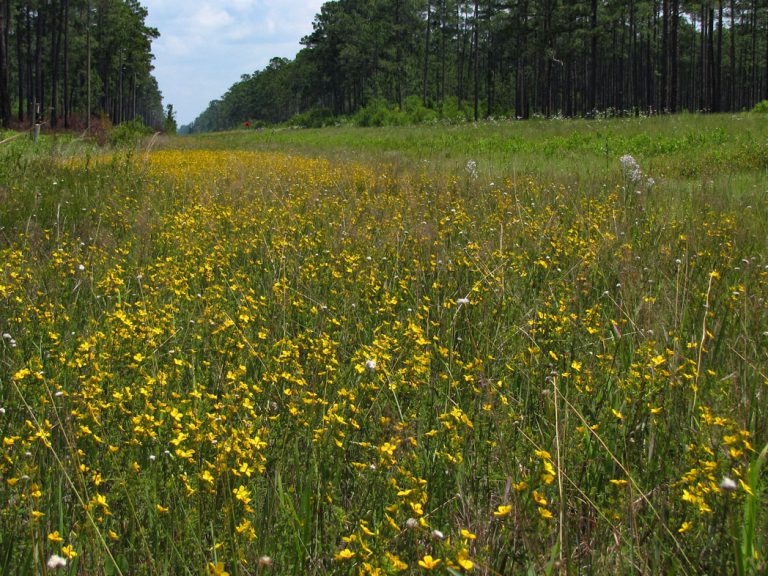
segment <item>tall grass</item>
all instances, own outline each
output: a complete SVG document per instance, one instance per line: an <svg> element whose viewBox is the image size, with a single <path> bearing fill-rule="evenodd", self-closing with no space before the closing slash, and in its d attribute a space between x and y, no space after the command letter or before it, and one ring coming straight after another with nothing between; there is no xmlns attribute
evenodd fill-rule
<svg viewBox="0 0 768 576"><path fill-rule="evenodd" d="M25 151L16 162L2 163L7 185L0 220L0 502L0 571L20 574L44 573L52 553L66 558L68 574L250 574L543 573L759 573L765 570L764 457L755 451L766 444L766 311L765 167L748 142L764 128L748 116L585 122L490 123L482 126L240 133L164 140L161 152L51 155Z"/></svg>

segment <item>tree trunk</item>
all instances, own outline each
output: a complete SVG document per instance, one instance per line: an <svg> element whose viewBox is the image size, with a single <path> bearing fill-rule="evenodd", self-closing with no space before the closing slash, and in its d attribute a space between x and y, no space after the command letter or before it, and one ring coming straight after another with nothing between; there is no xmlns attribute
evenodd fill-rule
<svg viewBox="0 0 768 576"><path fill-rule="evenodd" d="M708 42L707 39L707 29L708 31L706 3L701 1L700 13L701 39L699 47L699 63L700 67L698 89L699 94L698 99L699 104L698 109L703 111L707 111L708 83L708 76L707 53L706 47Z"/></svg>
<svg viewBox="0 0 768 576"><path fill-rule="evenodd" d="M467 30L466 18L462 18L461 7L461 3L457 2L457 19L459 31L459 41L457 45L457 64L456 68L457 80L457 98L460 109L465 97L466 85L465 70L465 62L467 50L468 35Z"/></svg>
<svg viewBox="0 0 768 576"><path fill-rule="evenodd" d="M626 40L626 17L624 12L622 10L621 21L621 34L619 42L619 49L616 53L619 55L617 64L618 68L617 89L616 93L615 106L616 110L622 115L625 108L624 90L625 84L625 57L624 59Z"/></svg>
<svg viewBox="0 0 768 576"><path fill-rule="evenodd" d="M658 111L656 99L656 85L655 81L656 71L655 65L656 59L654 58L655 54L656 38L655 39L656 29L654 14L648 15L648 29L653 32L646 41L645 74L645 93L646 105L650 112L654 113Z"/></svg>
<svg viewBox="0 0 768 576"><path fill-rule="evenodd" d="M23 123L25 118L24 109L25 82L26 80L23 53L23 31L24 29L22 16L23 12L19 9L16 16L16 45L17 67L18 110L17 118L20 123Z"/></svg>
<svg viewBox="0 0 768 576"><path fill-rule="evenodd" d="M669 95L669 109L672 113L676 113L679 109L679 34L680 4L679 0L672 0L671 10L672 9L670 28L670 57L669 84L670 88Z"/></svg>
<svg viewBox="0 0 768 576"><path fill-rule="evenodd" d="M426 106L428 101L428 81L429 63L430 45L431 35L432 19L431 0L427 0L427 15L425 37L422 83L422 100L424 105Z"/></svg>
<svg viewBox="0 0 768 576"><path fill-rule="evenodd" d="M486 109L486 117L492 115L494 104L494 61L493 63L494 48L493 37L491 33L492 3L489 3L485 14L486 28L488 36L486 43L486 92L486 100L487 104Z"/></svg>
<svg viewBox="0 0 768 576"><path fill-rule="evenodd" d="M591 11L590 30L591 34L590 45L590 76L588 90L588 108L590 112L595 111L597 100L597 77L598 55L598 0L591 0Z"/></svg>
<svg viewBox="0 0 768 576"><path fill-rule="evenodd" d="M749 99L748 105L751 108L756 102L758 94L757 71L757 13L758 11L757 0L753 0L751 6L752 6L751 23L751 71L750 76Z"/></svg>
<svg viewBox="0 0 768 576"><path fill-rule="evenodd" d="M50 122L52 129L57 127L59 111L59 101L60 69L60 56L62 36L62 28L67 24L62 20L61 7L59 5L59 17L55 18L57 13L55 4L51 6L51 13L54 18L51 27L51 93Z"/></svg>
<svg viewBox="0 0 768 576"><path fill-rule="evenodd" d="M398 0L395 4L395 18L394 18L396 42L396 55L395 68L396 72L395 89L398 106L402 109L403 103L403 78L404 74L403 67L403 41L404 33L402 29L401 18L402 3Z"/></svg>
<svg viewBox="0 0 768 576"><path fill-rule="evenodd" d="M515 86L515 111L517 117L524 119L529 118L528 105L527 82L527 62L526 58L527 50L527 10L528 4L527 0L523 0L519 3L517 19L518 29L516 41L516 53L515 62L516 71Z"/></svg>
<svg viewBox="0 0 768 576"><path fill-rule="evenodd" d="M729 68L729 84L730 88L729 93L729 105L728 107L730 111L735 111L737 106L736 99L736 42L735 10L735 0L730 0L730 23Z"/></svg>
<svg viewBox="0 0 768 576"><path fill-rule="evenodd" d="M44 35L45 27L44 17L45 13L44 9L39 9L37 14L35 46L35 94L34 98L37 105L33 113L35 116L35 122L39 122L45 114L45 105L44 74L42 56L42 43Z"/></svg>
<svg viewBox="0 0 768 576"><path fill-rule="evenodd" d="M765 58L764 62L765 70L764 72L765 76L764 78L765 84L763 92L763 99L768 99L768 12L766 15L766 21L765 28L766 32L765 45Z"/></svg>
<svg viewBox="0 0 768 576"><path fill-rule="evenodd" d="M661 57L661 83L660 81L661 93L660 100L664 112L669 112L671 109L669 94L670 90L669 73L670 62L671 58L670 53L670 28L669 24L670 20L670 0L663 0L662 16Z"/></svg>
<svg viewBox="0 0 768 576"><path fill-rule="evenodd" d="M712 112L717 110L716 102L718 95L718 88L716 78L715 46L714 37L714 8L710 4L708 16L708 53L707 57L708 65L708 83L710 90L708 106L708 111Z"/></svg>
<svg viewBox="0 0 768 576"><path fill-rule="evenodd" d="M638 112L639 90L639 84L638 75L639 77L640 56L637 52L637 21L636 6L634 0L630 4L630 22L629 27L630 31L629 38L629 53L628 63L630 67L628 79L629 83L628 98L629 96L628 108L636 113Z"/></svg>
<svg viewBox="0 0 768 576"><path fill-rule="evenodd" d="M717 24L717 45L715 57L715 72L714 76L715 90L715 96L713 104L713 111L717 112L721 112L723 103L722 94L722 67L723 21L723 12L724 4L723 0L719 0Z"/></svg>
<svg viewBox="0 0 768 576"><path fill-rule="evenodd" d="M474 20L473 24L474 40L473 42L474 46L474 118L476 123L479 119L479 0L474 0Z"/></svg>
<svg viewBox="0 0 768 576"><path fill-rule="evenodd" d="M440 24L441 28L440 51L440 83L438 96L441 109L445 98L446 88L446 77L447 65L446 61L447 29L447 4L446 0L442 0L441 5L441 20Z"/></svg>
<svg viewBox="0 0 768 576"><path fill-rule="evenodd" d="M63 100L64 128L70 128L71 101L69 89L70 59L69 28L69 0L62 0L63 12L64 44L64 61L63 84L64 102Z"/></svg>
<svg viewBox="0 0 768 576"><path fill-rule="evenodd" d="M33 58L32 27L32 18L30 9L28 7L25 9L26 23L26 42L27 46L26 55L26 68L27 72L26 76L27 88L26 92L27 98L27 117L30 122L34 122L35 109L34 111L35 94L34 65Z"/></svg>
<svg viewBox="0 0 768 576"><path fill-rule="evenodd" d="M0 0L0 125L6 128L9 126L11 116L10 95L9 76L8 39L9 17L9 0Z"/></svg>

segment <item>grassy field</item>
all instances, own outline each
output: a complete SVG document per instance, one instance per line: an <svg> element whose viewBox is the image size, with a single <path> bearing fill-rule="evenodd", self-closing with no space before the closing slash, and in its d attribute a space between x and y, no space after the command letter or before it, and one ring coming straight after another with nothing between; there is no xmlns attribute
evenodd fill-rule
<svg viewBox="0 0 768 576"><path fill-rule="evenodd" d="M586 121L540 121L382 129L270 130L160 139L152 149L101 151L77 141L14 142L0 149L0 570L9 574L376 574L761 574L768 568L766 485L768 358L768 125L757 115ZM46 566L55 553L67 566Z"/></svg>

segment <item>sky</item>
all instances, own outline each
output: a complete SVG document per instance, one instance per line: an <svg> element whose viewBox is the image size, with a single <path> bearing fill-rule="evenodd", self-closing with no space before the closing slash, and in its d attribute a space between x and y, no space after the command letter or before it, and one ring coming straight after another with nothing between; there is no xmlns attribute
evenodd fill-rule
<svg viewBox="0 0 768 576"><path fill-rule="evenodd" d="M301 48L300 39L311 32L315 14L319 12L324 0L228 0L220 2L204 0L141 0L149 13L146 24L159 29L160 37L153 42L155 74L164 98L164 103L173 105L179 125L190 123L207 108L209 102L220 97L244 74L250 74L265 67L273 57L293 58Z"/></svg>

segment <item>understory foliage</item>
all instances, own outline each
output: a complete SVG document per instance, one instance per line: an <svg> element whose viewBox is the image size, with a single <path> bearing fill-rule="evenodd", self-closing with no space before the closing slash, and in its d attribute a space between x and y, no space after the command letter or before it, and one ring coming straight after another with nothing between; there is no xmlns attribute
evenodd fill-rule
<svg viewBox="0 0 768 576"><path fill-rule="evenodd" d="M490 182L474 160L458 173L445 175L255 151L172 151L27 161L0 197L0 438L0 572L36 574L54 553L68 563L61 572L73 574L465 574L570 573L727 573L765 570L766 515L756 503L766 479L753 464L766 439L766 368L768 273L762 207L719 203L649 180L641 162L616 159L603 187L586 189L510 175ZM751 508L751 528L741 520Z"/></svg>

